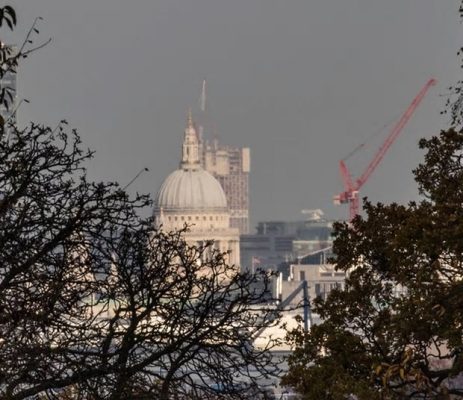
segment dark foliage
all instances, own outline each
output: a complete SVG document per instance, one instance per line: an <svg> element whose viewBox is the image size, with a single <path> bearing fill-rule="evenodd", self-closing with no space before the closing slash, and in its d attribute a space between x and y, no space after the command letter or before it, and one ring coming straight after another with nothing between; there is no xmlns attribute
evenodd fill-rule
<svg viewBox="0 0 463 400"><path fill-rule="evenodd" d="M463 80L458 80L454 85L448 88L450 92L448 96L445 105L445 109L440 113L449 115L452 126L457 126L461 127L463 123ZM460 59L461 68L463 65L463 46L457 53L457 55ZM463 20L463 2L461 2L459 8L460 20Z"/></svg>
<svg viewBox="0 0 463 400"><path fill-rule="evenodd" d="M155 229L151 220L139 217L139 210L151 204L147 196L131 198L115 184L88 181L84 167L93 154L83 150L78 135L68 129L64 120L54 129L33 124L21 130L10 121L8 129L0 135L0 399L46 398L73 399L244 399L259 392L257 379L275 372L269 350L276 343L270 340L266 349L253 346L254 335L271 320L276 324L275 312L261 305L269 277L242 274L233 266L227 265L225 255L214 250L211 242L199 247L185 243L182 232L165 232ZM14 71L18 60L30 52L26 45L13 54L2 48L0 63L3 72ZM6 6L0 9L0 24L13 28L16 22L15 10ZM264 290L251 289L258 279L263 281ZM31 32L36 33L35 23L25 40L29 43Z"/></svg>
<svg viewBox="0 0 463 400"><path fill-rule="evenodd" d="M34 125L22 131L15 130L7 139L0 141L0 333L0 397L18 399L43 394L60 396L65 388L71 388L78 398L111 399L154 398L169 399L182 394L191 398L215 398L214 383L222 384L221 398L243 398L261 376L274 373L268 349L256 349L252 342L254 334L268 323L266 316L273 311L260 306L265 292L251 290L259 277L239 274L235 267L226 264L224 254L212 251L210 243L202 247L189 246L182 238L182 232L164 233L153 228L152 221L140 219L136 210L149 204L146 196L131 200L116 184L87 182L82 165L92 154L81 151L77 134L67 135L64 122L54 130Z"/></svg>
<svg viewBox="0 0 463 400"><path fill-rule="evenodd" d="M424 201L406 206L365 203L366 219L359 216L351 224L336 224L334 248L337 268L348 273L345 291L335 291L326 301L316 300L315 309L325 321L306 335L300 331L292 332L289 336L296 349L290 361L290 372L285 378L286 383L294 386L305 395L305 399L340 399L353 394L359 399L398 399L411 398L430 399L463 397L462 361L463 335L463 134L450 130L428 140L421 140L420 147L426 150L425 161L414 172Z"/></svg>

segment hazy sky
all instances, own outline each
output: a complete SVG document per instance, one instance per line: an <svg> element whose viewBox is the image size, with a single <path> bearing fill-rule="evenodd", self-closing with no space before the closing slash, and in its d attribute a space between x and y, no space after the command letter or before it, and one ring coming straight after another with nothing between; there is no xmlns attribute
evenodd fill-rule
<svg viewBox="0 0 463 400"><path fill-rule="evenodd" d="M144 166L150 169L131 186L131 190L155 194L163 179L178 166L182 136L188 107L197 108L202 79L207 78L209 117L224 144L250 147L252 158L251 191L251 215L253 224L264 219L298 219L302 208L322 208L328 217L346 217L347 209L334 208L331 198L343 188L338 173L338 161L360 143L403 112L419 90L432 75L440 82L429 94L362 192L374 201L403 202L416 198L416 188L410 171L422 159L416 143L420 137L428 137L448 125L438 113L444 108L444 93L462 74L456 52L463 42L463 26L458 18L458 0L101 0L17 0L6 3L15 5L20 20L16 42L37 16L45 18L40 27L42 40L52 37L54 41L25 62L19 73L19 94L32 102L20 109L20 122L37 121L52 125L64 117L80 132L86 145L98 151L90 167L92 177L126 183ZM354 174L362 171L381 139L376 138L365 153L347 161Z"/></svg>

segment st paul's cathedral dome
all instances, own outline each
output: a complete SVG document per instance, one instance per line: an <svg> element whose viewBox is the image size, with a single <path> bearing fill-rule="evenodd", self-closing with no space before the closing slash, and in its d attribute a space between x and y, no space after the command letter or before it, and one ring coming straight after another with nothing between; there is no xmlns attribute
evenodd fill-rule
<svg viewBox="0 0 463 400"><path fill-rule="evenodd" d="M181 229L187 224L190 230L184 235L187 242L200 243L210 240L214 241L214 245L221 251L230 252L229 263L239 265L239 229L230 227L230 215L225 194L220 182L209 173L202 168L200 160L200 145L190 112L188 116L188 122L185 130L182 151L182 158L179 168L168 176L162 184L156 196L154 214L156 225L164 230L169 231Z"/></svg>

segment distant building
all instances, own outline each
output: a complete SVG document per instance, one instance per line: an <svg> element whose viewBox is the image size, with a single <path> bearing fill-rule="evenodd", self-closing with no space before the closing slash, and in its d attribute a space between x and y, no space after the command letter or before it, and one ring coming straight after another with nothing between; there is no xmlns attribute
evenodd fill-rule
<svg viewBox="0 0 463 400"><path fill-rule="evenodd" d="M342 271L337 271L333 264L324 263L322 264L290 264L290 274L286 279L281 272L273 281L272 294L273 298L287 304L284 306L294 310L302 310L304 302L304 297L301 284L306 280L309 304L313 304L313 300L317 298L327 299L328 295L334 290L345 290L345 285L346 273ZM310 323L320 323L320 316L311 310L311 319Z"/></svg>
<svg viewBox="0 0 463 400"><path fill-rule="evenodd" d="M186 241L191 244L200 245L213 240L214 248L222 252L228 253L226 257L229 264L238 266L240 261L239 252L239 231L230 224L230 214L225 193L219 181L210 173L202 168L200 161L200 151L198 137L192 119L191 113L189 113L187 126L185 130L182 151L182 158L178 169L170 174L164 181L156 195L154 213L155 225L167 231L182 229L187 223L190 228L184 235Z"/></svg>
<svg viewBox="0 0 463 400"><path fill-rule="evenodd" d="M336 271L333 264L324 263L320 264L290 264L290 276L286 280L280 276L280 280L279 287L275 294L277 298L283 299L287 298L296 287L303 281L307 281L308 285L309 299L312 300L317 297L326 299L329 293L336 288L340 289L344 289L344 283L346 276L345 272L341 271ZM295 303L302 302L302 292L295 298Z"/></svg>
<svg viewBox="0 0 463 400"><path fill-rule="evenodd" d="M220 183L225 193L230 213L230 226L238 229L241 235L249 233L249 184L250 162L250 149L245 147L244 148L220 145L217 139L211 141L203 140L200 136L200 158L202 167L216 178Z"/></svg>
<svg viewBox="0 0 463 400"><path fill-rule="evenodd" d="M203 80L200 102L199 123L197 131L200 148L200 158L201 166L215 177L220 183L225 193L230 213L230 221L231 227L238 229L240 234L245 234L249 233L249 184L250 162L250 149L246 147L240 147L226 146L219 143L217 139L211 140L207 140L204 135L208 130L209 121L206 109L206 80Z"/></svg>
<svg viewBox="0 0 463 400"><path fill-rule="evenodd" d="M240 240L241 266L250 270L259 268L276 270L281 263L289 263L309 257L314 253L310 262L319 261L318 258L323 256L324 252L318 254L318 251L329 248L332 244L332 222L323 218L323 212L320 210L303 210L308 219L297 221L273 221L259 222L257 226L257 232L253 234L242 235Z"/></svg>

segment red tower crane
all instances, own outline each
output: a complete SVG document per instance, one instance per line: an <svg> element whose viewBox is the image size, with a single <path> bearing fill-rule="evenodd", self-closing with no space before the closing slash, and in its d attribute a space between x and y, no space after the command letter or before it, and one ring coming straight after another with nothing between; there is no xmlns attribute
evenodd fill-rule
<svg viewBox="0 0 463 400"><path fill-rule="evenodd" d="M430 79L416 96L400 119L395 125L362 174L358 179L353 180L351 175L345 163L346 159L340 160L339 165L340 173L343 181L344 191L338 195L334 196L333 200L335 204L344 204L349 203L350 211L350 221L359 213L359 192L363 185L367 182L371 175L377 167L390 147L399 135L425 96L429 88L437 83L435 79Z"/></svg>

